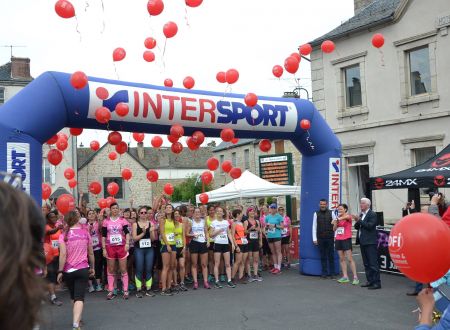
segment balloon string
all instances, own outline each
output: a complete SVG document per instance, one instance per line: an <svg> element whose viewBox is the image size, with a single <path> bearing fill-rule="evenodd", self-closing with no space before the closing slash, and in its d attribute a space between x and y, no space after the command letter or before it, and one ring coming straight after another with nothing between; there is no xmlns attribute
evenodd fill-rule
<svg viewBox="0 0 450 330"><path fill-rule="evenodd" d="M75 16L76 24L76 31L79 35L80 39L80 44L82 41L82 36L80 31L79 30L79 23L78 18L79 17Z"/></svg>
<svg viewBox="0 0 450 330"><path fill-rule="evenodd" d="M185 8L185 16L184 16L187 27L191 28L190 27L190 26L188 18L188 11L186 6Z"/></svg>
<svg viewBox="0 0 450 330"><path fill-rule="evenodd" d="M384 54L380 48L379 50L381 58L381 66L384 67L385 67Z"/></svg>
<svg viewBox="0 0 450 330"><path fill-rule="evenodd" d="M89 7L90 6L88 1L85 1L85 7L84 11L87 12L87 10Z"/></svg>
<svg viewBox="0 0 450 330"><path fill-rule="evenodd" d="M113 62L114 69L117 79L120 80L120 79L117 69L116 64L117 63Z"/></svg>
<svg viewBox="0 0 450 330"><path fill-rule="evenodd" d="M102 13L102 29L101 34L103 34L105 30L106 26L105 19L105 9L103 0L99 0L101 1Z"/></svg>

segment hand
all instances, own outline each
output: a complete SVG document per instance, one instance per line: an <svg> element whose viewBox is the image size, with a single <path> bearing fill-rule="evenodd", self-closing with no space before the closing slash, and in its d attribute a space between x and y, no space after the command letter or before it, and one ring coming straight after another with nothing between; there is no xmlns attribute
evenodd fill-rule
<svg viewBox="0 0 450 330"><path fill-rule="evenodd" d="M415 202L413 199L411 202L411 208L414 209L415 209Z"/></svg>
<svg viewBox="0 0 450 330"><path fill-rule="evenodd" d="M95 275L95 270L92 268L90 268L89 271L89 276L93 278Z"/></svg>
<svg viewBox="0 0 450 330"><path fill-rule="evenodd" d="M208 249L210 246L210 242L208 241L206 245Z"/></svg>
<svg viewBox="0 0 450 330"><path fill-rule="evenodd" d="M126 244L125 247L125 251L128 252L129 250L129 244Z"/></svg>
<svg viewBox="0 0 450 330"><path fill-rule="evenodd" d="M106 249L103 249L103 257L106 258L107 258L107 254Z"/></svg>
<svg viewBox="0 0 450 330"><path fill-rule="evenodd" d="M313 244L317 246L318 244L318 242L317 241L313 241Z"/></svg>
<svg viewBox="0 0 450 330"><path fill-rule="evenodd" d="M57 281L60 285L62 282L63 278L63 274L61 273L60 272L57 276Z"/></svg>
<svg viewBox="0 0 450 330"><path fill-rule="evenodd" d="M433 205L438 205L438 204L440 200L440 196L437 194L436 194L432 196L430 203Z"/></svg>
<svg viewBox="0 0 450 330"><path fill-rule="evenodd" d="M167 250L170 254L172 251L172 249L170 245L167 245Z"/></svg>
<svg viewBox="0 0 450 330"><path fill-rule="evenodd" d="M430 288L424 288L419 294L416 298L421 312L419 320L420 324L424 324L431 325L432 323L432 319L433 311L435 303L432 289Z"/></svg>

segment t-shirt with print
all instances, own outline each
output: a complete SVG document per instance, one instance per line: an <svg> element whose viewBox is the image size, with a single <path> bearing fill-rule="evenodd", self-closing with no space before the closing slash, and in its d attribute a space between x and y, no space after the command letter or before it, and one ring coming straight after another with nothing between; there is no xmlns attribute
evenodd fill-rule
<svg viewBox="0 0 450 330"><path fill-rule="evenodd" d="M278 213L274 215L270 214L269 214L265 216L265 221L267 228L267 238L281 238L281 231L279 228L275 228L269 229L271 228L267 226L269 225L280 226L283 222L283 217L279 214Z"/></svg>
<svg viewBox="0 0 450 330"><path fill-rule="evenodd" d="M124 228L128 228L128 221L123 218L119 218L113 221L111 218L107 218L107 219L103 221L102 227L107 229L106 244L108 246L121 246L126 244L126 236Z"/></svg>
<svg viewBox="0 0 450 330"><path fill-rule="evenodd" d="M346 220L339 220L337 224L337 228L335 232L335 239L338 240L343 240L350 239L352 236L352 219L351 215L347 215L345 219Z"/></svg>
<svg viewBox="0 0 450 330"><path fill-rule="evenodd" d="M226 220L220 220L222 221L217 220L213 220L211 223L210 227L213 228L213 231L217 231L220 230L220 231L214 238L214 243L217 244L229 244L228 235L229 222Z"/></svg>
<svg viewBox="0 0 450 330"><path fill-rule="evenodd" d="M283 217L283 221L284 227L282 231L282 237L289 237L290 235L290 230L291 220L287 215Z"/></svg>
<svg viewBox="0 0 450 330"><path fill-rule="evenodd" d="M93 249L94 251L99 250L102 248L101 243L101 232L99 227L99 223L100 222L96 221L91 224L91 223L88 224L88 228L89 228L92 241Z"/></svg>
<svg viewBox="0 0 450 330"><path fill-rule="evenodd" d="M89 266L88 259L88 248L91 243L92 245L91 237L89 231L86 227L82 227L78 228L72 228L68 230L67 236L68 238L66 242L64 241L65 233L62 233L59 238L59 244L65 244L66 248L66 261L63 270L65 272L70 272L90 267Z"/></svg>

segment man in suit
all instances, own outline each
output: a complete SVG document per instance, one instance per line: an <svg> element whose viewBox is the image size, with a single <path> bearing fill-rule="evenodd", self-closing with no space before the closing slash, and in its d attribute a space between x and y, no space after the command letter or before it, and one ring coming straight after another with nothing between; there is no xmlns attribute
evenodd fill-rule
<svg viewBox="0 0 450 330"><path fill-rule="evenodd" d="M370 209L371 201L367 198L361 198L360 204L361 214L356 220L355 229L359 230L359 239L361 252L367 280L367 283L362 285L362 287L366 287L371 290L381 289L380 273L379 269L377 247L377 232L376 228L377 224L377 216L375 212Z"/></svg>

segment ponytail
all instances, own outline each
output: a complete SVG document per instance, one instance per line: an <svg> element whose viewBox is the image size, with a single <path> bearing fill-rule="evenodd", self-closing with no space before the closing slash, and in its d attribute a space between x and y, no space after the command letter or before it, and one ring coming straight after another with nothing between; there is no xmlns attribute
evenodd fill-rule
<svg viewBox="0 0 450 330"><path fill-rule="evenodd" d="M77 214L75 211L71 211L65 215L64 219L66 223L66 227L64 229L64 242L67 242L68 240L68 234L71 227L78 223L79 219Z"/></svg>

